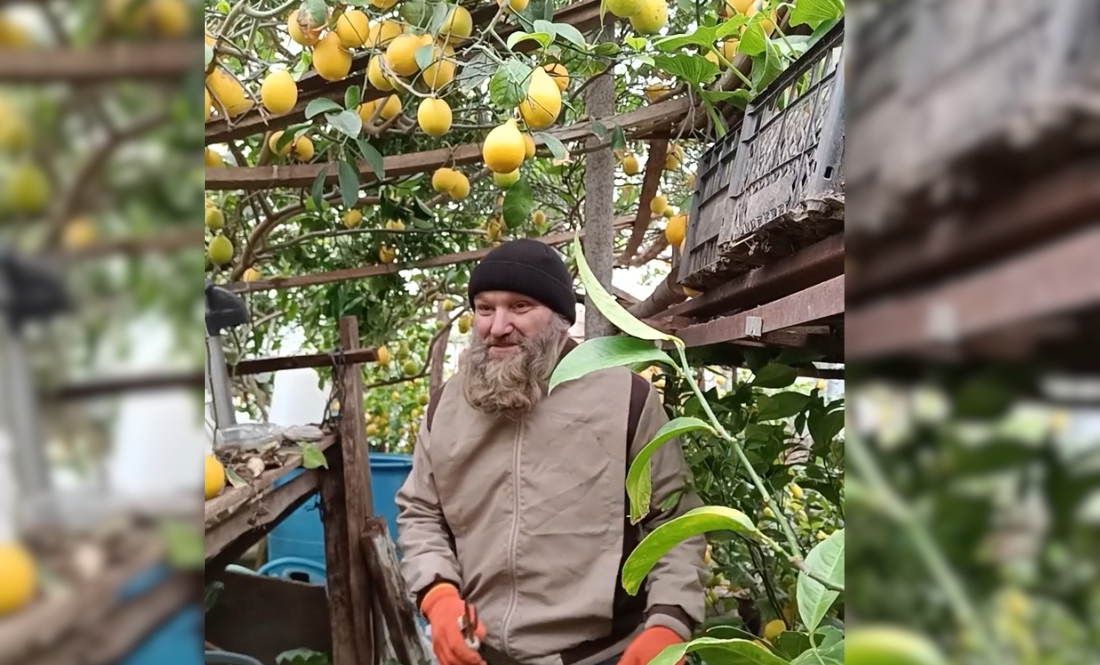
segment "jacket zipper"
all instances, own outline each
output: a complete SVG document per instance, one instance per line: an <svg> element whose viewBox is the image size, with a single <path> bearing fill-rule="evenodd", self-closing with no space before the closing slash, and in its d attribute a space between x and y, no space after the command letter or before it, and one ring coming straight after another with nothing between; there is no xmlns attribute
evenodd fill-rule
<svg viewBox="0 0 1100 665"><path fill-rule="evenodd" d="M504 652L509 657L513 657L509 645L508 631L509 625L518 603L518 574L516 560L516 555L519 527L520 499L520 467L522 436L524 420L522 417L517 424L516 434L513 447L513 458L512 477L514 501L513 508L513 518L508 550L508 563L511 582L511 592L508 609L504 615L501 640Z"/></svg>

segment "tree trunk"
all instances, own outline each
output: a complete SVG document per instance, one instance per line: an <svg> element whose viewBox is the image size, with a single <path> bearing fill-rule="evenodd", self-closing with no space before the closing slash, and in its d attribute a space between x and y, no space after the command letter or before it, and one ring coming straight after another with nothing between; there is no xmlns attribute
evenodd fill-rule
<svg viewBox="0 0 1100 665"><path fill-rule="evenodd" d="M586 155L584 219L585 225L584 251L587 262L598 281L610 293L612 286L614 230L613 208L614 164L611 148L607 146ZM615 83L611 68L602 74L585 90L584 101L586 114L593 120L609 117L615 113ZM597 309L590 296L586 296L584 326L586 339L616 334L616 329ZM598 41L610 41L614 39L614 17L607 13ZM589 137L589 145L599 143L602 139Z"/></svg>
<svg viewBox="0 0 1100 665"><path fill-rule="evenodd" d="M655 289L652 294L644 300L629 308L629 312L636 317L643 319L655 316L670 307L686 300L686 296L675 279L674 270Z"/></svg>
<svg viewBox="0 0 1100 665"><path fill-rule="evenodd" d="M441 302L436 304L436 313L437 319L444 328L439 334L430 350L429 371L429 395L434 395L443 384L443 371L446 358L446 353L451 330L450 319Z"/></svg>

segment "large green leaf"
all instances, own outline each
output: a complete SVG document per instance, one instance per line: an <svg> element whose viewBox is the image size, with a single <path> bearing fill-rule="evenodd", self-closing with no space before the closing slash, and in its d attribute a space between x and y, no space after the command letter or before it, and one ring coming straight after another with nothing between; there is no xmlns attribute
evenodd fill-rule
<svg viewBox="0 0 1100 665"><path fill-rule="evenodd" d="M674 438L691 431L704 430L716 435L714 430L705 422L697 418L681 417L668 422L660 428L652 440L645 445L632 462L627 474L626 481L627 494L630 500L631 523L636 523L649 513L652 489L651 482L650 459L660 446Z"/></svg>
<svg viewBox="0 0 1100 665"><path fill-rule="evenodd" d="M531 188L526 179L521 179L508 188L504 196L503 209L503 221L508 229L517 229L530 218L534 205L534 199Z"/></svg>
<svg viewBox="0 0 1100 665"><path fill-rule="evenodd" d="M843 0L797 0L791 13L789 23L791 27L805 24L815 29L824 22L841 18L844 14L845 8Z"/></svg>
<svg viewBox="0 0 1100 665"><path fill-rule="evenodd" d="M709 663L719 663L733 665L788 665L786 661L773 654L765 648L751 641L742 639L721 639L709 637L700 637L686 643L677 644L666 648L648 665L674 665L688 653L703 651L714 654L714 657L707 657L703 659Z"/></svg>
<svg viewBox="0 0 1100 665"><path fill-rule="evenodd" d="M559 362L550 379L549 386L550 391L562 383L582 377L591 372L612 367L645 364L664 363L675 366L671 358L650 341L624 336L609 336L587 340L574 349Z"/></svg>
<svg viewBox="0 0 1100 665"><path fill-rule="evenodd" d="M519 105L526 97L527 84L532 71L531 67L516 58L511 58L500 65L489 82L489 96L492 103L500 108L511 109Z"/></svg>
<svg viewBox="0 0 1100 665"><path fill-rule="evenodd" d="M732 18L722 23L712 26L700 26L690 34L671 35L653 40L653 45L663 52L682 52L685 47L690 46L712 47L718 42L729 36L736 34L749 18L743 14L737 14Z"/></svg>
<svg viewBox="0 0 1100 665"><path fill-rule="evenodd" d="M670 550L684 540L705 533L715 531L732 531L752 536L759 532L751 520L740 511L722 506L704 506L692 510L658 527L644 538L631 554L623 566L622 579L623 588L632 595L637 593L642 582L656 563Z"/></svg>
<svg viewBox="0 0 1100 665"><path fill-rule="evenodd" d="M844 586L844 529L839 529L823 541L817 544L806 557L805 562L808 569L818 576L837 586ZM809 631L816 630L822 619L839 595L839 592L828 589L821 583L800 572L797 582L797 599L800 617Z"/></svg>
<svg viewBox="0 0 1100 665"><path fill-rule="evenodd" d="M751 384L755 387L774 389L784 388L793 384L797 378L797 371L788 365L775 363L771 363L754 372L754 378Z"/></svg>
<svg viewBox="0 0 1100 665"><path fill-rule="evenodd" d="M579 274L588 296L593 302L598 310L613 324L626 334L642 339L657 341L670 341L676 343L681 343L679 339L650 327L633 316L614 299L599 282L588 265L584 255L579 236L574 237L574 252Z"/></svg>
<svg viewBox="0 0 1100 665"><path fill-rule="evenodd" d="M804 651L792 661L792 665L844 665L845 661L844 654L844 635L842 631L832 626L823 626L814 633L812 637L815 646Z"/></svg>
<svg viewBox="0 0 1100 665"><path fill-rule="evenodd" d="M677 77L691 84L698 85L711 81L719 73L719 67L714 63L695 54L682 53L677 55L659 55L653 58L655 67L667 73Z"/></svg>
<svg viewBox="0 0 1100 665"><path fill-rule="evenodd" d="M758 422L764 422L789 418L801 412L809 400L808 396L800 393L788 391L769 396L760 394L757 399L759 409L758 414Z"/></svg>
<svg viewBox="0 0 1100 665"><path fill-rule="evenodd" d="M359 182L358 173L353 164L349 164L348 161L340 161L338 165L338 180L342 204L345 209L350 209L354 207L358 201L359 195Z"/></svg>
<svg viewBox="0 0 1100 665"><path fill-rule="evenodd" d="M305 118L310 119L323 113L329 113L333 112L338 113L343 110L340 105L330 99L324 98L319 98L311 101L307 106L305 110Z"/></svg>
<svg viewBox="0 0 1100 665"><path fill-rule="evenodd" d="M808 430L815 445L825 445L835 437L845 426L845 411L841 409L828 412L819 409L811 412L808 419Z"/></svg>
<svg viewBox="0 0 1100 665"><path fill-rule="evenodd" d="M366 139L358 138L355 143L360 153L375 174L376 178L380 181L385 178L384 159L383 155L372 145Z"/></svg>

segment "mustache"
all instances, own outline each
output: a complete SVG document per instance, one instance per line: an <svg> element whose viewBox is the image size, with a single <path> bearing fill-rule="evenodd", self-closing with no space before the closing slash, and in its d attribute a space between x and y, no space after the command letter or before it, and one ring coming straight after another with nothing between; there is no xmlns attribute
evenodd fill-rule
<svg viewBox="0 0 1100 665"><path fill-rule="evenodd" d="M485 346L489 347L506 346L522 346L526 341L528 339L518 333L512 333L507 336L500 338L486 337L483 341Z"/></svg>

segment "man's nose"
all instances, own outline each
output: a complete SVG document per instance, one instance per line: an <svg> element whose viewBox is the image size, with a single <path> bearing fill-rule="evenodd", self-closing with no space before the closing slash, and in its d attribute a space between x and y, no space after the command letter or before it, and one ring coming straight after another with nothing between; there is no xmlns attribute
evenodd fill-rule
<svg viewBox="0 0 1100 665"><path fill-rule="evenodd" d="M506 309L498 309L494 311L490 333L493 337L500 338L508 336L513 330L513 326L510 314Z"/></svg>

